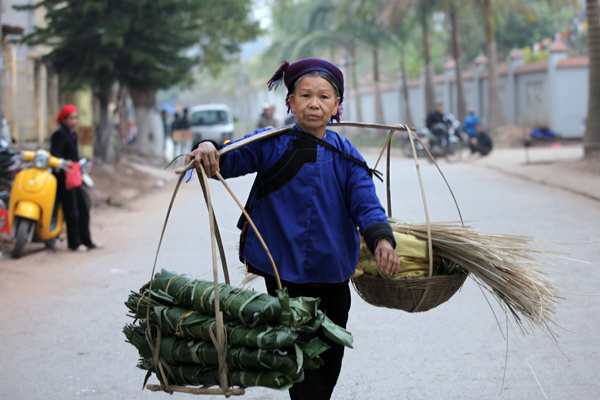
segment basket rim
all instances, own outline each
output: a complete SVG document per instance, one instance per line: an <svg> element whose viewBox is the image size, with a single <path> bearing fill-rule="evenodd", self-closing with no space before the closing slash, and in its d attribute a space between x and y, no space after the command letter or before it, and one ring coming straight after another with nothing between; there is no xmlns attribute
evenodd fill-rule
<svg viewBox="0 0 600 400"><path fill-rule="evenodd" d="M449 279L454 280L459 280L456 278L463 278L465 279L471 274L466 270L463 272L452 274L446 274L431 276L407 277L397 278L383 277L378 277L370 275L364 273L357 277L350 279L353 281L364 278L369 279L376 280L380 280L388 282L420 282L424 281L447 280Z"/></svg>

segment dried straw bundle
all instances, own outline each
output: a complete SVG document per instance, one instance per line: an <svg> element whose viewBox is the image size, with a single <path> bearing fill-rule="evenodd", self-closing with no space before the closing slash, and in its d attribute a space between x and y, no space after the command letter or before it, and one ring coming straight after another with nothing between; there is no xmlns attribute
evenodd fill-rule
<svg viewBox="0 0 600 400"><path fill-rule="evenodd" d="M555 324L550 317L555 313L558 291L545 271L545 263L539 255L555 256L559 253L533 248L532 243L533 239L529 236L480 232L471 227L453 223L430 223L433 248L440 256L455 262L469 272L478 285L491 293L501 305L505 305L523 331L523 318L532 326L538 326L553 334L549 324ZM424 240L428 237L426 224L412 224L401 222L391 223L393 230L404 233L410 233Z"/></svg>

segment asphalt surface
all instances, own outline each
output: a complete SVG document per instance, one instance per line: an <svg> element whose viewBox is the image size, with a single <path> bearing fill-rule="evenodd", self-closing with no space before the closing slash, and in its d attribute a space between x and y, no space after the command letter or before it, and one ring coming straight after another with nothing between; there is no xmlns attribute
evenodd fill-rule
<svg viewBox="0 0 600 400"><path fill-rule="evenodd" d="M469 159L459 164L440 164L459 203L464 220L481 231L528 234L541 241L557 241L568 257L592 263L556 262L549 273L564 292L554 320L569 332L557 327L558 344L535 328L525 335L508 325L501 309L470 279L450 301L432 310L416 314L370 306L354 292L348 328L354 335L354 349L347 351L334 399L544 399L542 389L550 399L598 399L600 390L597 374L600 369L600 298L567 293L591 294L600 292L600 242L600 202L594 199L599 177L591 174L583 187L570 187L583 174L560 168L547 174L553 160L576 160L582 149L562 148L548 154L531 149L529 165L522 152L499 150L484 159ZM0 371L0 399L68 399L87 397L102 399L167 399L169 395L141 390L145 372L135 368L137 353L121 333L122 326L129 321L123 304L130 290L135 290L148 281L173 183L135 202L130 209L113 209L92 216L94 235L106 245L104 249L81 255L62 250L55 254L35 249L21 260L0 259ZM210 244L205 210L196 180L184 186L175 203L157 266L188 273L204 279L212 279ZM396 158L392 160L393 216L418 223L424 220L423 205L412 160ZM226 245L232 283L239 286L243 277L236 254L238 232L234 227L239 213L233 201L218 182L211 183L211 193ZM432 221L454 221L458 215L447 189L432 164L420 163ZM246 399L287 399L287 393L258 388L247 389ZM233 190L243 200L253 180L247 177L229 181ZM265 286L257 280L252 287L263 292ZM374 164L374 154L365 155L370 165ZM378 193L384 198L384 186L378 183Z"/></svg>

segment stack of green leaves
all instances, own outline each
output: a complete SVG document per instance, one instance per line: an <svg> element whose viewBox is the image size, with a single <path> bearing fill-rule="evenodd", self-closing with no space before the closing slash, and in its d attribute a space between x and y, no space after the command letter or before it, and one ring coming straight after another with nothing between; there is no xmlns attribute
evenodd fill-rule
<svg viewBox="0 0 600 400"><path fill-rule="evenodd" d="M231 384L243 387L262 386L284 390L303 378L303 370L322 366L320 354L330 347L313 334L321 327L328 338L347 347L352 347L352 336L348 331L336 325L318 309L319 299L304 297L290 298L285 289L278 291L277 298L263 293L240 289L226 284L219 284L219 305L224 314L226 338L228 346L226 360ZM155 360L145 334L148 323L160 331L160 340L153 339L153 345L169 368L169 384L197 386L218 384L218 352L210 338L216 334L216 320L214 314L214 283L194 279L187 275L180 275L164 269L153 278L150 294L150 282L141 288L139 292L132 292L125 303L136 322L125 326L123 330L129 342L137 348L141 358L137 366L150 372L155 372Z"/></svg>

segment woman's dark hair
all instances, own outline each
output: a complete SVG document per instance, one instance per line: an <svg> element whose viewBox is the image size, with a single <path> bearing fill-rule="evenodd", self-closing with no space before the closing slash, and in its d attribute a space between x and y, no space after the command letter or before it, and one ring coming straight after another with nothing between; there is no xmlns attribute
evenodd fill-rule
<svg viewBox="0 0 600 400"><path fill-rule="evenodd" d="M303 75L294 82L293 89L289 94L295 94L297 86L302 79L306 77L320 77L328 81L332 86L334 90L334 93L337 98L341 97L339 88L337 84L331 75L323 71L318 70L310 71Z"/></svg>

